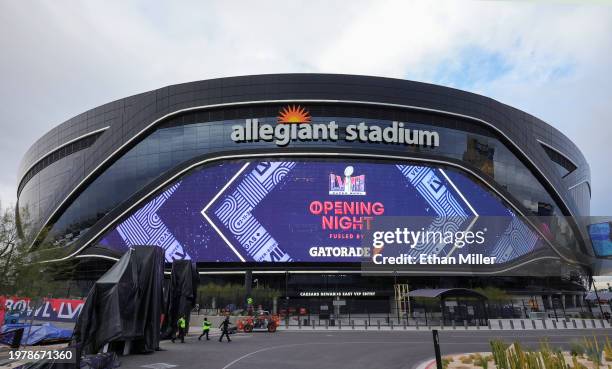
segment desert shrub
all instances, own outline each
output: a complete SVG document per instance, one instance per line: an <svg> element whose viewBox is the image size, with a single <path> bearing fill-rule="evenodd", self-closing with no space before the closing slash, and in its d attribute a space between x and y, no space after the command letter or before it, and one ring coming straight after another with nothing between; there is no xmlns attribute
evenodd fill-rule
<svg viewBox="0 0 612 369"><path fill-rule="evenodd" d="M576 355L573 355L572 358L573 369L588 369L584 365L578 362L578 359Z"/></svg>
<svg viewBox="0 0 612 369"><path fill-rule="evenodd" d="M448 365L452 362L452 359L449 357L442 357L442 363L443 369L447 369Z"/></svg>
<svg viewBox="0 0 612 369"><path fill-rule="evenodd" d="M487 369L488 367L488 356L486 356L484 357L479 354L476 354L474 358L474 365L481 367L484 369Z"/></svg>
<svg viewBox="0 0 612 369"><path fill-rule="evenodd" d="M490 343L493 359L497 368L498 369L509 369L508 364L508 359L506 350L508 347L508 345L502 341L498 339L490 341Z"/></svg>
<svg viewBox="0 0 612 369"><path fill-rule="evenodd" d="M589 361L591 361L596 369L600 367L601 363L601 355L602 351L600 350L598 341L594 336L592 340L584 337L584 341L585 353Z"/></svg>
<svg viewBox="0 0 612 369"><path fill-rule="evenodd" d="M543 367L547 369L568 369L569 367L565 361L563 353L559 348L555 349L551 348L550 344L545 340L540 342L540 355L542 362Z"/></svg>
<svg viewBox="0 0 612 369"><path fill-rule="evenodd" d="M604 348L603 348L605 360L608 361L612 361L612 345L608 337L606 336Z"/></svg>
<svg viewBox="0 0 612 369"><path fill-rule="evenodd" d="M572 356L576 356L581 357L585 354L585 349L584 345L580 342L576 340L574 340L570 342L570 352Z"/></svg>
<svg viewBox="0 0 612 369"><path fill-rule="evenodd" d="M515 342L508 350L508 362L510 369L527 369L527 363L526 356L519 342Z"/></svg>

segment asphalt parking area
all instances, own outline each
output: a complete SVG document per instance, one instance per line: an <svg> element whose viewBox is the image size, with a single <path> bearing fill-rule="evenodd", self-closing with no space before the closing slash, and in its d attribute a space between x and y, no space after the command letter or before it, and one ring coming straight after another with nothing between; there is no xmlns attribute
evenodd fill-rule
<svg viewBox="0 0 612 369"><path fill-rule="evenodd" d="M431 332L339 332L289 332L240 334L232 335L232 342L218 342L218 335L212 336L210 341L198 341L196 336L189 336L184 344L165 341L161 344L163 351L148 355L136 355L121 358L123 368L151 368L155 369L174 368L234 369L255 368L275 369L280 368L336 369L351 368L396 368L411 369L420 363L434 356ZM441 349L443 354L480 351L488 351L490 339L500 337L509 342L517 340L529 347L536 347L542 339L548 339L553 346L567 347L570 342L586 336L612 337L612 330L582 331L560 331L504 332L486 331L478 332L444 331L440 332Z"/></svg>

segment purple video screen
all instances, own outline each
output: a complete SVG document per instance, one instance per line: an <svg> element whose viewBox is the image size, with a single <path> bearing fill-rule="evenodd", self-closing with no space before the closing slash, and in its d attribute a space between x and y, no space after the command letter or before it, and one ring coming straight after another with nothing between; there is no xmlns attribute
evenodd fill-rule
<svg viewBox="0 0 612 369"><path fill-rule="evenodd" d="M538 234L517 217L501 199L471 177L456 169L412 164L408 162L332 161L302 159L293 161L258 160L221 162L196 169L154 195L102 237L99 242L102 246L121 251L135 245L159 245L165 250L166 260L189 259L199 262L270 262L289 263L362 262L361 256L353 253L331 254L312 252L322 247L348 249L362 248L363 235L379 217L503 217L506 221L488 225L489 237L483 249L487 255L495 256L501 264L527 254L540 245L542 240ZM442 254L448 251L448 246L435 249Z"/></svg>

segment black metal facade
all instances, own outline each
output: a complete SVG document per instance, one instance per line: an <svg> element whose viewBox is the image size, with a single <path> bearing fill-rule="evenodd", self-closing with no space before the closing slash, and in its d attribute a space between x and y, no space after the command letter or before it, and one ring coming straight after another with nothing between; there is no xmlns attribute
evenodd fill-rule
<svg viewBox="0 0 612 369"><path fill-rule="evenodd" d="M227 121L241 119L257 111L260 116L274 116L280 106L295 102L307 106L314 115L397 120L407 119L436 127L441 127L493 137L506 147L533 175L550 196L560 215L578 217L589 216L590 186L590 169L583 155L570 139L546 123L526 113L483 96L440 86L404 80L363 76L320 74L279 74L224 78L173 85L112 102L85 112L61 124L36 141L24 156L19 169L18 200L20 208L27 206L32 225L31 234L38 235L44 227L49 228L70 210L78 196L140 142L165 128L169 129L190 123L210 124L208 131L211 143L203 155L213 155L218 152L299 150L307 147L346 152L384 152L396 154L398 148L337 145L292 145L286 148L278 148L273 145L247 145L228 147L221 138L215 145L216 138L227 134ZM192 157L173 158L159 173L142 179L139 187L100 216L98 223L83 225L79 244L90 241L95 231L114 214L180 167L191 161ZM592 254L584 229L576 225L576 247L588 255ZM509 197L514 196L518 207L522 200L509 191ZM505 186L498 184L501 192Z"/></svg>

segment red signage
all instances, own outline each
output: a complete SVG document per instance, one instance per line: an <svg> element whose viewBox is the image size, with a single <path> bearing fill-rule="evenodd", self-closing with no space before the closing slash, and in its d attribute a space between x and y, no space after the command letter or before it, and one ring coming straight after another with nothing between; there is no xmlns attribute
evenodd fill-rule
<svg viewBox="0 0 612 369"><path fill-rule="evenodd" d="M35 309L32 308L30 298L12 296L8 297L4 296L0 296L0 322L4 322L4 315L9 312L19 312L21 316L36 320L45 321L52 321L75 322L83 307L85 300L63 299L52 298L44 299L43 304Z"/></svg>

